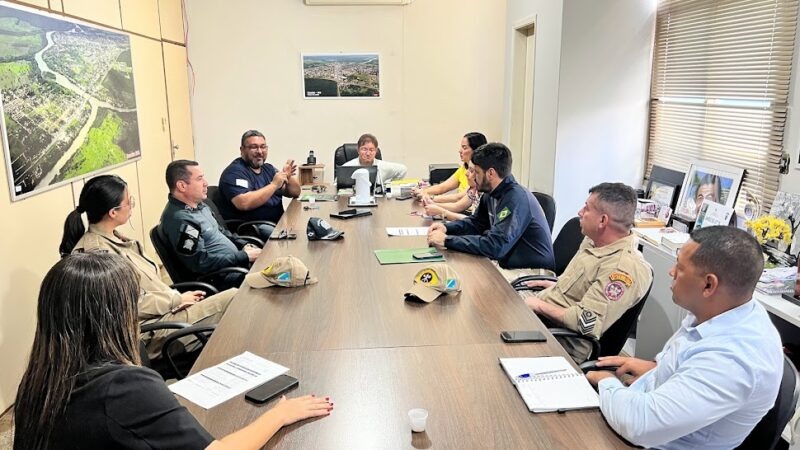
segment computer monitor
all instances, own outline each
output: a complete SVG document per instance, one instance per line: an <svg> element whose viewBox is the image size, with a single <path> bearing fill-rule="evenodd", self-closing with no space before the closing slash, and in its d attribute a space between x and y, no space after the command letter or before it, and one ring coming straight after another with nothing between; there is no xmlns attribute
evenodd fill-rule
<svg viewBox="0 0 800 450"><path fill-rule="evenodd" d="M354 171L361 169L366 169L369 173L369 178L371 186L371 193L374 194L378 176L378 167L373 165L374 166L340 166L335 168L335 177L337 189L343 189L354 188L355 181L352 177Z"/></svg>

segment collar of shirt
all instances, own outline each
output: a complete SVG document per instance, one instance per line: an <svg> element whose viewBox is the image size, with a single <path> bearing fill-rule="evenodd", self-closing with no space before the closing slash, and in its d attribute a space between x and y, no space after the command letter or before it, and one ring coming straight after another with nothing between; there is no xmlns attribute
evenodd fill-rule
<svg viewBox="0 0 800 450"><path fill-rule="evenodd" d="M201 210L207 206L202 202L198 203L197 209L192 207L177 199L170 193L168 196L168 202L169 202L183 209L193 211L197 210L197 211Z"/></svg>
<svg viewBox="0 0 800 450"><path fill-rule="evenodd" d="M112 234L107 233L102 230L95 224L89 224L88 231L92 233L102 237L116 244L130 247L134 241L130 240L114 230Z"/></svg>
<svg viewBox="0 0 800 450"><path fill-rule="evenodd" d="M503 179L498 185L489 195L493 198L499 198L516 183L515 179L514 179L513 175L509 175Z"/></svg>
<svg viewBox="0 0 800 450"><path fill-rule="evenodd" d="M622 250L631 249L635 249L636 241L632 232L631 234L603 247L595 247L593 242L590 240L591 245L586 248L588 252L597 257L602 257L607 256Z"/></svg>
<svg viewBox="0 0 800 450"><path fill-rule="evenodd" d="M744 317L752 313L756 303L751 298L751 300L737 307L720 314L696 326L692 325L696 322L696 317L690 312L682 323L681 328L692 335L696 333L699 337L706 338L711 337L726 331L740 323Z"/></svg>

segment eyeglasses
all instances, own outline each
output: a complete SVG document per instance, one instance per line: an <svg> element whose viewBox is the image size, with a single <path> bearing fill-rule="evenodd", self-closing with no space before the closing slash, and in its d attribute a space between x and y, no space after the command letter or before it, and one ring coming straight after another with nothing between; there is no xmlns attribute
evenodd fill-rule
<svg viewBox="0 0 800 450"><path fill-rule="evenodd" d="M248 145L244 147L248 150L257 150L259 149L264 150L268 150L268 146L265 144L257 145L259 144L251 144L253 145Z"/></svg>
<svg viewBox="0 0 800 450"><path fill-rule="evenodd" d="M113 208L111 208L115 210L123 208L124 206L128 206L132 209L136 206L135 198L132 194L130 197L129 195L129 204L127 205L120 205Z"/></svg>

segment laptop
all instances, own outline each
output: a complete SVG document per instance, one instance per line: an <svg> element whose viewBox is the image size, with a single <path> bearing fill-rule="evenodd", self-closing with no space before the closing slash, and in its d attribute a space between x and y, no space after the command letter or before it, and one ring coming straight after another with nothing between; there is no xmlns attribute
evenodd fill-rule
<svg viewBox="0 0 800 450"><path fill-rule="evenodd" d="M377 179L378 177L378 167L373 165L364 167L360 166L340 166L335 168L334 176L337 188L337 190L348 189L354 189L355 181L352 177L353 172L360 169L366 169L369 173L369 179L371 186L370 193L374 196L376 187L378 183Z"/></svg>

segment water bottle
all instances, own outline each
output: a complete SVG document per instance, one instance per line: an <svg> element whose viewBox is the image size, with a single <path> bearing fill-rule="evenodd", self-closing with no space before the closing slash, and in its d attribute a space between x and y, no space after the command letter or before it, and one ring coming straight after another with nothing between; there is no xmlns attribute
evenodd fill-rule
<svg viewBox="0 0 800 450"><path fill-rule="evenodd" d="M313 150L310 150L307 159L307 165L315 165L316 163L316 158Z"/></svg>

